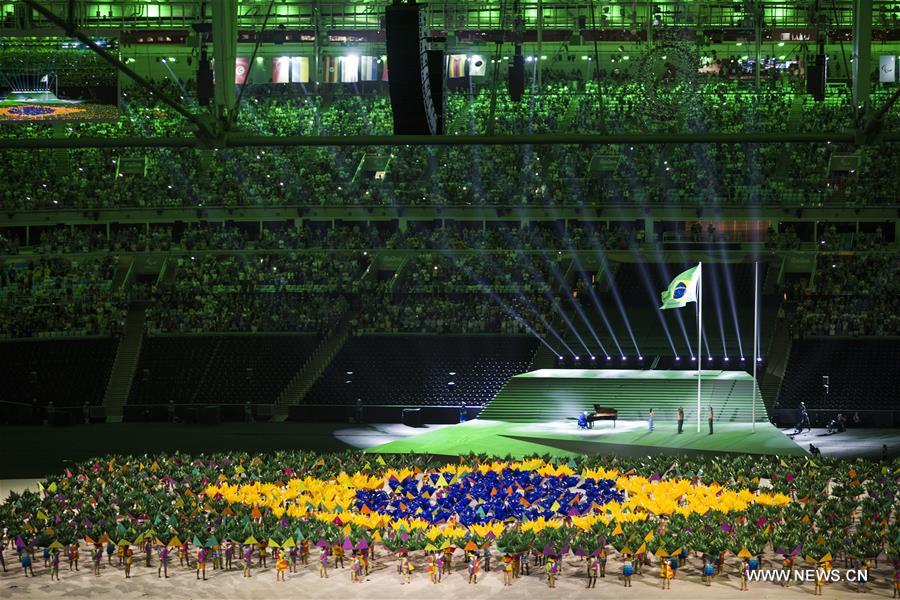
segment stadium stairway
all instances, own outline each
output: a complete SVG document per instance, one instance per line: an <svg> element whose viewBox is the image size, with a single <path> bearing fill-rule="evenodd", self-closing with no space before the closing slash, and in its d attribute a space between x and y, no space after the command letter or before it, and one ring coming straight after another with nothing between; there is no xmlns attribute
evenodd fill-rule
<svg viewBox="0 0 900 600"><path fill-rule="evenodd" d="M275 403L273 421L282 422L286 420L291 407L300 404L315 382L324 371L343 346L348 338L350 331L349 319L344 318L325 336L311 355L300 368L277 398Z"/></svg>
<svg viewBox="0 0 900 600"><path fill-rule="evenodd" d="M106 415L107 422L123 422L123 408L127 400L138 362L142 343L145 320L145 304L140 302L130 303L118 348L104 396L103 405Z"/></svg>
<svg viewBox="0 0 900 600"><path fill-rule="evenodd" d="M574 418L584 411L593 412L593 404L617 409L619 420L646 420L648 408L653 408L657 420L674 420L679 406L684 407L686 424L696 421L696 381L688 376L682 379L613 378L579 377L576 370L569 370L572 376L538 377L528 375L512 377L477 418L510 422L548 422L566 418ZM701 420L705 421L707 406L713 406L716 422L750 422L752 413L750 379L715 378L712 372L703 371L710 379L704 382L701 394ZM761 422L769 420L763 404L757 393L756 421Z"/></svg>

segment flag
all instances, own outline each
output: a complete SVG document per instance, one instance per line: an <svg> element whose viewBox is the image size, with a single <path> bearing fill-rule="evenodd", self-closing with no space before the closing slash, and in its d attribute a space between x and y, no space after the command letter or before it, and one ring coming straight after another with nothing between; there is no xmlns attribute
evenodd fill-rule
<svg viewBox="0 0 900 600"><path fill-rule="evenodd" d="M469 76L485 76L487 68L486 61L484 58L478 55L472 55L469 59Z"/></svg>
<svg viewBox="0 0 900 600"><path fill-rule="evenodd" d="M379 77L380 66L378 62L378 57L372 56L363 56L360 63L361 69L360 81L377 81Z"/></svg>
<svg viewBox="0 0 900 600"><path fill-rule="evenodd" d="M345 56L339 57L340 67L340 81L343 83L354 83L359 81L359 75L360 57L357 55L349 55Z"/></svg>
<svg viewBox="0 0 900 600"><path fill-rule="evenodd" d="M44 75L40 80L41 83L48 83L49 81L49 75Z"/></svg>
<svg viewBox="0 0 900 600"><path fill-rule="evenodd" d="M467 58L465 54L453 54L448 57L448 76L451 78L460 78L465 76L465 65Z"/></svg>
<svg viewBox="0 0 900 600"><path fill-rule="evenodd" d="M250 61L248 57L236 57L235 62L235 84L240 85L246 84L249 70L249 65Z"/></svg>
<svg viewBox="0 0 900 600"><path fill-rule="evenodd" d="M292 83L308 83L310 79L310 61L309 57L302 56L304 57L290 57L290 78Z"/></svg>
<svg viewBox="0 0 900 600"><path fill-rule="evenodd" d="M325 56L323 59L324 66L323 71L323 79L325 83L337 83L340 79L339 72L340 68L339 57L329 56Z"/></svg>
<svg viewBox="0 0 900 600"><path fill-rule="evenodd" d="M290 57L284 56L277 57L274 57L273 61L272 78L272 83L284 84L289 83L290 69Z"/></svg>
<svg viewBox="0 0 900 600"><path fill-rule="evenodd" d="M699 264L697 266L685 271L674 278L666 291L661 293L662 303L661 309L682 308L689 302L697 302L697 288L701 272L701 268Z"/></svg>

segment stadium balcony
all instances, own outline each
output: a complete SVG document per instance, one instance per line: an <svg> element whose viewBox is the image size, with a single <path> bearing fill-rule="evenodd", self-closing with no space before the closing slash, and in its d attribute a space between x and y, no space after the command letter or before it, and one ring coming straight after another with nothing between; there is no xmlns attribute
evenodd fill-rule
<svg viewBox="0 0 900 600"><path fill-rule="evenodd" d="M85 406L97 407L103 404L104 394L118 346L118 339L105 337L70 338L0 341L0 364L2 364L3 384L0 394L0 414L3 420L18 423L48 421L54 424L80 423L91 416L85 414Z"/></svg>
<svg viewBox="0 0 900 600"><path fill-rule="evenodd" d="M292 411L292 418L311 420L334 420L338 416L356 419L357 402L362 406L361 420L372 422L398 422L404 408L421 408L428 415L421 422L459 422L460 407L470 407L469 415L474 416L479 408L490 401L512 375L528 371L538 343L534 338L523 336L475 335L386 335L351 336L308 392L303 405Z"/></svg>
<svg viewBox="0 0 900 600"><path fill-rule="evenodd" d="M214 420L242 420L246 418L246 403L250 403L255 416L262 410L256 405L272 405L299 367L304 364L322 339L316 334L248 334L234 335L149 336L144 340L125 411L125 420L167 420L201 421L210 417L202 415L202 411L212 411Z"/></svg>
<svg viewBox="0 0 900 600"><path fill-rule="evenodd" d="M900 407L897 402L900 377L897 367L900 362L900 346L896 338L876 339L859 339L809 338L793 342L776 413L780 423L785 426L791 426L798 422L797 408L802 401L807 406L813 426L824 426L840 412L846 417L850 426L882 427L900 424ZM854 417L858 413L860 422L855 424ZM828 377L827 389L823 377Z"/></svg>

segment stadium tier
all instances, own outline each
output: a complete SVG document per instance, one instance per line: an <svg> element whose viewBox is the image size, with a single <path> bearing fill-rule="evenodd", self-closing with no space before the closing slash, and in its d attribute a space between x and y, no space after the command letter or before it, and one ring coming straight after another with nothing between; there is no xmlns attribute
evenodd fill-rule
<svg viewBox="0 0 900 600"><path fill-rule="evenodd" d="M332 405L355 405L358 401L365 405L408 406L482 406L490 401L511 376L528 370L538 343L533 338L521 336L366 335L349 339L304 399L307 404Z"/></svg>

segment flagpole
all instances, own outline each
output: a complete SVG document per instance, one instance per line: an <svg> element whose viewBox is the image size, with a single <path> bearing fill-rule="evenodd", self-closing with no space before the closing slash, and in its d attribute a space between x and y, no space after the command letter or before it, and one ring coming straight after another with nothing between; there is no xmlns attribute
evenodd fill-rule
<svg viewBox="0 0 900 600"><path fill-rule="evenodd" d="M698 342L697 361L698 365L697 378L698 383L697 390L697 433L699 434L701 430L701 388L702 350L702 262L698 262L698 269L699 274L698 281L698 294L697 298L698 314Z"/></svg>
<svg viewBox="0 0 900 600"><path fill-rule="evenodd" d="M759 297L758 286L758 261L754 265L754 321L753 344L753 371L752 394L752 431L755 432L755 408L756 398L757 376L758 350L758 319L759 315L758 308L758 301Z"/></svg>

